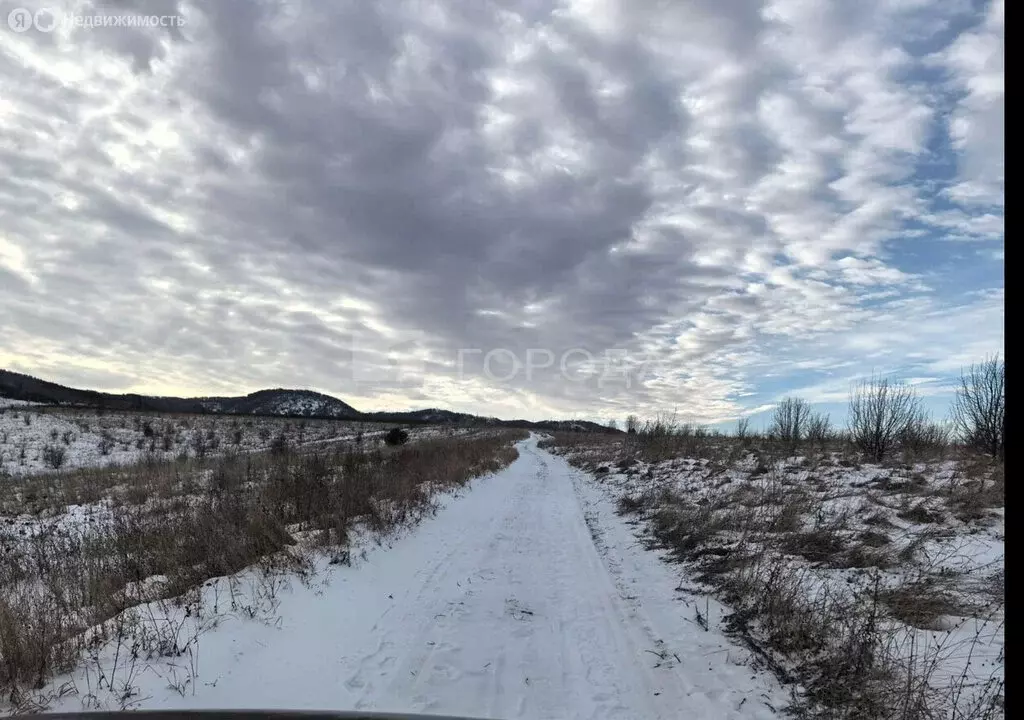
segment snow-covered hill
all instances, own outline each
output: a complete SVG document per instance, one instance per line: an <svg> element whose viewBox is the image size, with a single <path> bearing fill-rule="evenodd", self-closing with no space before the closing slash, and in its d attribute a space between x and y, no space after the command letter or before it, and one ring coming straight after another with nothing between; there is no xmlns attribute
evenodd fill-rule
<svg viewBox="0 0 1024 720"><path fill-rule="evenodd" d="M239 414L269 415L347 419L358 417L360 413L349 405L334 397L313 391L305 390L272 389L255 392L243 397L199 398L198 402L207 412Z"/></svg>

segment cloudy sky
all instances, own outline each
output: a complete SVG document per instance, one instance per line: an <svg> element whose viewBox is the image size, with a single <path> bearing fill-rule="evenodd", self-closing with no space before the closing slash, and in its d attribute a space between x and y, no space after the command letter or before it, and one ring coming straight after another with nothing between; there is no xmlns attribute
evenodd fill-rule
<svg viewBox="0 0 1024 720"><path fill-rule="evenodd" d="M1003 347L1004 0L273 0L52 2L2 1L0 20L0 366L68 384L106 390L198 395L248 392L264 387L306 387L337 395L360 409L439 407L509 417L616 417L670 410L698 422L718 423L756 412L789 393L840 409L853 380L873 372L908 379L942 412L955 373ZM17 7L75 16L173 15L166 27L74 27L13 32L4 21Z"/></svg>

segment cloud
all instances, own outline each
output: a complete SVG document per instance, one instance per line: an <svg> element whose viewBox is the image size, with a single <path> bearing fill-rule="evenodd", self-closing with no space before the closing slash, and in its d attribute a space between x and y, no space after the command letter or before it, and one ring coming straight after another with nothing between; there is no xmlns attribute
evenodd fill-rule
<svg viewBox="0 0 1024 720"><path fill-rule="evenodd" d="M568 414L609 415L671 408L704 423L737 416L779 391L766 374L782 366L806 372L851 372L888 347L893 360L942 366L951 342L931 331L935 318L968 318L957 341L975 353L1001 348L1002 308L973 281L944 296L927 277L949 260L947 238L1002 243L1002 58L1002 5L928 4L875 0L854 10L839 3L616 0L349 3L125 1L66 4L66 13L181 16L182 27L61 28L52 34L0 32L0 127L8 142L0 154L0 363L84 385L98 368L128 391L219 393L293 384L335 393L361 408L437 405L476 412L537 417ZM459 350L497 351L524 362L531 349L546 349L558 360L551 367L517 372L458 364ZM633 380L613 383L612 349L628 357ZM911 245L927 260L912 267L900 252ZM391 380L374 380L378 363Z"/></svg>
<svg viewBox="0 0 1024 720"><path fill-rule="evenodd" d="M958 182L947 189L947 196L961 205L1003 205L1004 160L1004 114L1005 110L1004 69L1005 0L992 0L984 11L983 19L974 27L958 36L939 56L960 96L947 120L951 143L960 153L958 158L959 174Z"/></svg>

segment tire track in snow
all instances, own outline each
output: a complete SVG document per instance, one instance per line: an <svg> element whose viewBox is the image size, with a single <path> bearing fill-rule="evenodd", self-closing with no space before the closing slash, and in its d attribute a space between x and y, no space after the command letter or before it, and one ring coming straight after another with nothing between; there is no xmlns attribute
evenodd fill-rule
<svg viewBox="0 0 1024 720"><path fill-rule="evenodd" d="M343 709L437 713L508 720L675 720L683 716L748 720L777 718L760 703L761 693L772 693L781 708L786 698L775 682L725 658L745 653L719 633L700 631L675 596L677 573L654 554L635 547L635 539L606 498L565 461L538 448L533 438L519 444L520 458L500 473L473 481L468 491L444 501L440 510L386 549L372 549L356 567L336 567L325 590L297 587L279 599L280 627L238 623L203 636L203 667L218 669L195 684L195 695L178 695L161 684L146 687L142 708L226 708ZM658 664L652 652L679 654L680 662Z"/></svg>
<svg viewBox="0 0 1024 720"><path fill-rule="evenodd" d="M616 588L593 544L593 539L567 473L551 473L551 457L532 442L521 445L521 458L512 469L487 480L488 484L507 483L503 499L467 527L454 527L432 560L429 572L413 579L414 589L405 593L410 609L403 617L390 619L404 633L413 623L412 637L399 640L395 629L386 646L393 650L402 641L406 648L383 692L374 684L367 685L356 706L360 709L395 708L386 698L405 698L406 707L422 712L440 710L493 717L540 716L562 706L561 717L611 718L675 716L663 713L656 699L665 693L660 679L651 678L644 664L635 662L655 642L647 637L635 638L621 627L626 619ZM457 707L437 699L457 686L461 697ZM473 573L491 580L473 583ZM373 654L369 663L380 663L380 654Z"/></svg>

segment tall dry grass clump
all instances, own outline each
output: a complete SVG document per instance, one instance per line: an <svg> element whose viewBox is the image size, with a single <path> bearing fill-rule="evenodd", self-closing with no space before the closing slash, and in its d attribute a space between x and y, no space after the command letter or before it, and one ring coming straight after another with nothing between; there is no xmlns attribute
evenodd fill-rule
<svg viewBox="0 0 1024 720"><path fill-rule="evenodd" d="M301 452L286 448L264 453L146 465L48 477L31 481L14 496L27 510L39 513L37 517L0 533L0 693L16 702L25 690L41 687L55 673L69 669L85 651L83 632L143 602L179 596L209 579L234 573L257 563L307 569L313 554L324 549L341 558L352 530L357 524L386 535L433 511L435 493L462 486L473 478L509 465L518 455L513 443L526 433L510 431L420 442L361 453L339 448ZM66 498L91 501L90 509L69 515L53 511Z"/></svg>

